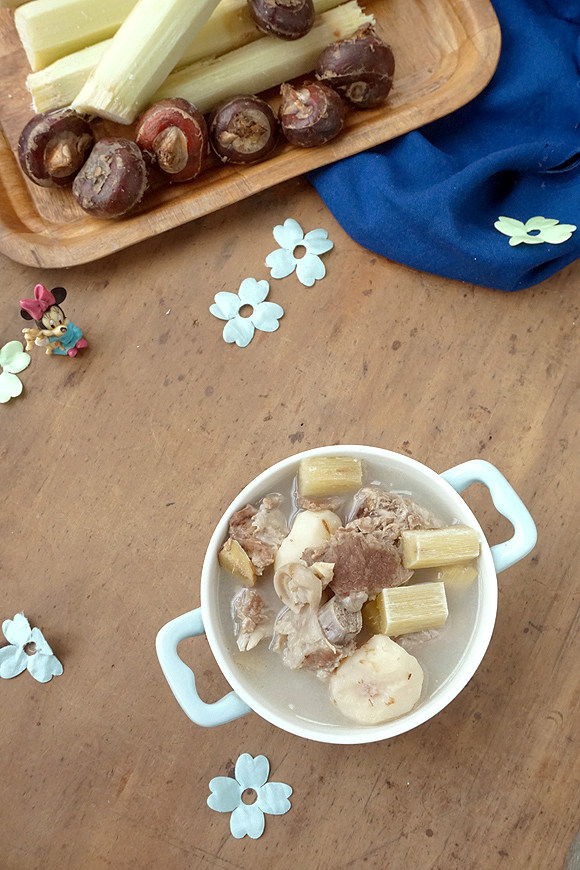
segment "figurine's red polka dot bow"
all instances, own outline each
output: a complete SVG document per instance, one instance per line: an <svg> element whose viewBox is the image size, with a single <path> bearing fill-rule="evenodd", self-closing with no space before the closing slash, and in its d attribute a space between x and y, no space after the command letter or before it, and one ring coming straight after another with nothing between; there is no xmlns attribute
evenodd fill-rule
<svg viewBox="0 0 580 870"><path fill-rule="evenodd" d="M23 310L30 314L33 319L40 320L42 316L52 305L57 304L54 295L41 284L37 284L34 288L34 299L24 299L20 301L20 305Z"/></svg>

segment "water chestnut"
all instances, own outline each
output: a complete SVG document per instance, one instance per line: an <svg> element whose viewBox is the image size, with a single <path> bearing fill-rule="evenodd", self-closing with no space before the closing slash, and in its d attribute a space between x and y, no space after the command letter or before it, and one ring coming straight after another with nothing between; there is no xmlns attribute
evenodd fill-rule
<svg viewBox="0 0 580 870"><path fill-rule="evenodd" d="M231 98L218 106L211 116L209 123L209 131L211 147L222 161L240 164L251 164L263 160L271 153L277 142L279 128L277 118L268 103L254 95L244 95Z"/></svg>
<svg viewBox="0 0 580 870"><path fill-rule="evenodd" d="M337 42L327 47L320 55L315 70L316 78L334 89L355 108L373 108L382 104L391 90L395 65L392 49L379 38L370 24L358 30L352 37Z"/></svg>
<svg viewBox="0 0 580 870"><path fill-rule="evenodd" d="M291 144L303 147L311 147L324 144L339 134L344 124L346 113L345 104L336 91L323 83L306 83L298 88L285 83L281 87L281 96L282 100L279 111L280 121L284 135Z"/></svg>

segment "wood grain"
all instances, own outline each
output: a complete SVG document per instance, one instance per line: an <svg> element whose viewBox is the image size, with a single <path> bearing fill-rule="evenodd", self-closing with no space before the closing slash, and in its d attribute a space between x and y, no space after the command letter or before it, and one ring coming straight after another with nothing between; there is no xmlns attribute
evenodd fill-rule
<svg viewBox="0 0 580 870"><path fill-rule="evenodd" d="M579 824L578 537L574 529L580 509L578 366L580 262L527 292L505 294L418 273L372 255L349 240L305 181L298 178L93 264L58 270L34 269L3 259L1 345L21 334L18 301L38 281L68 287L65 311L85 331L91 347L75 360L48 357L35 349L20 398L0 407L0 452L4 498L0 519L0 619L22 610L43 632L64 664L64 675L43 686L26 674L0 682L2 700L0 864L3 870L140 870L162 866L168 870L288 870L382 870L387 867L421 870L560 870ZM357 747L325 746L283 733L253 714L215 730L198 728L184 716L164 680L154 652L155 634L165 622L199 604L199 574L208 539L223 510L244 484L276 460L310 447L341 442L377 445L405 453L440 471L473 457L487 458L505 474L537 520L539 539L535 552L499 577L499 611L492 643L476 675L455 701L432 721L397 739ZM208 308L218 290L236 290L243 277L268 278L263 258L274 247L270 229L291 215L307 230L324 226L336 245L325 257L327 277L309 290L290 278L271 282L270 298L286 309L277 334L258 333L246 350L226 345ZM243 751L269 757L272 777L294 787L290 813L268 818L262 839L235 841L227 819L206 806L210 778L226 774ZM198 672L201 697L213 701L228 689L203 639L184 641L179 652ZM493 545L511 535L482 486L465 493Z"/></svg>
<svg viewBox="0 0 580 870"><path fill-rule="evenodd" d="M16 261L32 266L61 267L92 261L238 201L308 171L390 139L451 112L473 98L486 85L495 70L500 50L500 29L489 0L370 0L364 9L375 14L379 34L393 46L397 66L395 83L385 108L350 113L345 131L335 141L316 149L299 149L281 145L272 159L252 167L221 166L215 161L194 183L151 191L135 214L118 221L101 221L88 217L77 205L68 190L41 189L24 179L13 156L20 131L31 115L30 96L23 85L29 68L8 11L0 9L0 72L5 86L0 98L0 251ZM128 128L107 126L106 131L126 135Z"/></svg>

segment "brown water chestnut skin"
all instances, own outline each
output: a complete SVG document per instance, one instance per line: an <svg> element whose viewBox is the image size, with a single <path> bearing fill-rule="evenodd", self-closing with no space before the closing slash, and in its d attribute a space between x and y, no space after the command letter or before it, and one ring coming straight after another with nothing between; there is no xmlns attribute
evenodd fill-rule
<svg viewBox="0 0 580 870"><path fill-rule="evenodd" d="M209 126L211 147L222 161L240 164L252 164L265 159L271 152L277 143L279 130L277 118L267 102L253 95L234 96L220 105L210 117Z"/></svg>
<svg viewBox="0 0 580 870"><path fill-rule="evenodd" d="M169 98L161 101L150 107L141 118L136 135L137 143L151 163L155 163L166 175L170 182L183 182L191 180L197 176L204 167L209 151L209 137L205 118L192 103L182 98Z"/></svg>
<svg viewBox="0 0 580 870"><path fill-rule="evenodd" d="M281 94L282 100L279 111L279 115L284 136L291 144L303 147L313 147L324 144L339 134L344 124L346 113L346 106L337 92L321 83L307 83L297 89L286 83L281 86Z"/></svg>
<svg viewBox="0 0 580 870"><path fill-rule="evenodd" d="M107 137L97 142L83 167L74 180L72 191L74 197L83 210L96 218L114 218L125 214L140 202L148 185L148 172L141 150L135 142L122 138Z"/></svg>
<svg viewBox="0 0 580 870"><path fill-rule="evenodd" d="M28 178L36 184L45 187L70 185L86 159L94 143L94 137L91 127L86 119L72 110L65 109L54 112L35 115L25 126L19 138L18 147L18 157L21 168Z"/></svg>
<svg viewBox="0 0 580 870"><path fill-rule="evenodd" d="M294 40L300 38L308 33L314 24L315 14L313 0L248 0L247 4L250 15L260 30L283 40Z"/></svg>
<svg viewBox="0 0 580 870"><path fill-rule="evenodd" d="M332 87L355 108L373 108L382 104L391 90L395 65L392 49L377 36L371 25L366 25L349 38L330 45L320 54L315 71L317 79Z"/></svg>

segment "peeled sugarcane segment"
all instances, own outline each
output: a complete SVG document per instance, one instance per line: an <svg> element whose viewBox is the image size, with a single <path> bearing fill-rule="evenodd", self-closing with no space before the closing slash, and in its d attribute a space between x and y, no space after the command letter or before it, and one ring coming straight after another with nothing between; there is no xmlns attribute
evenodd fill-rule
<svg viewBox="0 0 580 870"><path fill-rule="evenodd" d="M405 568L416 569L427 567L437 567L458 562L463 562L478 557L480 550L479 536L477 531L467 526L457 525L443 528L431 529L405 530L401 532L402 552L402 561Z"/></svg>
<svg viewBox="0 0 580 870"><path fill-rule="evenodd" d="M404 634L442 627L447 619L448 611L444 582L436 581L408 586L392 587L383 589L375 600L364 605L363 616L365 623L374 633L395 637Z"/></svg>
<svg viewBox="0 0 580 870"><path fill-rule="evenodd" d="M73 52L28 75L25 85L31 94L36 112L46 112L70 105L85 84L110 44L111 40L107 39ZM221 0L211 16L177 62L176 70L207 57L216 57L263 37L251 18L247 6L247 0ZM315 0L314 4L318 15L339 5L340 0ZM96 0L82 0L88 5ZM42 0L30 0L31 4ZM137 0L131 0L133 5Z"/></svg>
<svg viewBox="0 0 580 870"><path fill-rule="evenodd" d="M97 65L111 40L107 40L87 47L54 61L47 68L28 74L26 81L26 86L32 97L34 108L37 113L49 112L70 105L84 85L92 71Z"/></svg>
<svg viewBox="0 0 580 870"><path fill-rule="evenodd" d="M322 49L333 42L351 35L360 27L374 22L373 16L363 13L354 0L343 4L320 15L310 32L298 40L287 42L270 36L266 36L219 57L197 63L173 73L153 95L151 103L169 97L180 96L190 101L203 113L207 113L220 102L236 93L259 93L280 84L285 81L311 72Z"/></svg>
<svg viewBox="0 0 580 870"><path fill-rule="evenodd" d="M176 70L188 66L204 58L221 56L241 46L261 38L263 34L258 30L248 10L247 0L220 0L216 10L192 42L185 50L176 65ZM314 6L317 15L337 7L343 0L314 0Z"/></svg>
<svg viewBox="0 0 580 870"><path fill-rule="evenodd" d="M217 555L220 566L249 586L253 586L256 581L256 574L255 569L249 557L238 542L232 538L228 538Z"/></svg>
<svg viewBox="0 0 580 870"><path fill-rule="evenodd" d="M298 489L301 496L313 497L325 495L331 495L336 493L360 488L362 481L362 465L361 460L350 457L334 457L318 456L302 459L299 464L298 479Z"/></svg>
<svg viewBox="0 0 580 870"><path fill-rule="evenodd" d="M139 0L116 33L98 64L73 102L72 108L81 113L92 114L129 125L148 104L156 101L151 99L155 91L167 77L189 44L207 21L217 5L217 0Z"/></svg>
<svg viewBox="0 0 580 870"><path fill-rule="evenodd" d="M470 562L468 563L460 563L452 564L441 567L437 574L437 578L444 583L447 588L462 588L472 584L476 579L478 575L478 570L475 563Z"/></svg>
<svg viewBox="0 0 580 870"><path fill-rule="evenodd" d="M361 611L362 615L363 627L367 629L372 634L382 634L382 625L380 612L377 599L373 599L366 602L363 606Z"/></svg>
<svg viewBox="0 0 580 870"><path fill-rule="evenodd" d="M63 0L31 0L17 9L14 15L14 23L32 70L37 72L56 60L93 44L112 37L138 0Z"/></svg>

